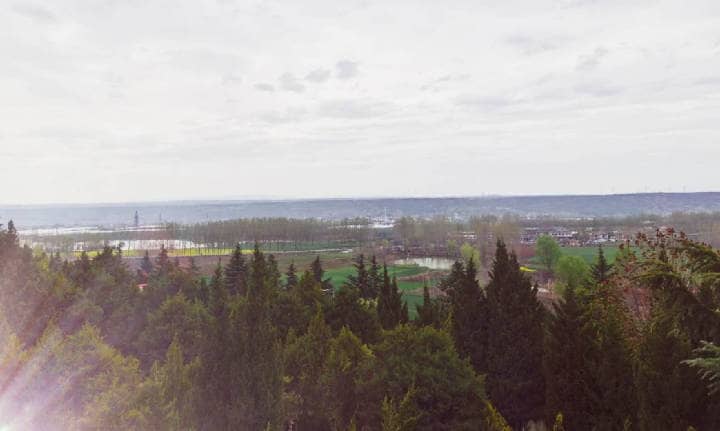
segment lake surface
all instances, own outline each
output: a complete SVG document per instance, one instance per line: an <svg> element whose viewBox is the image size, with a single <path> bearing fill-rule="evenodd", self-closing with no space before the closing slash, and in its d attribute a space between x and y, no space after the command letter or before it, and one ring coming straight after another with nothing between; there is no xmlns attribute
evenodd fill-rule
<svg viewBox="0 0 720 431"><path fill-rule="evenodd" d="M412 258L400 259L393 262L393 264L400 265L416 265L428 268L432 270L450 270L455 261L451 259L442 257L418 257L416 258Z"/></svg>

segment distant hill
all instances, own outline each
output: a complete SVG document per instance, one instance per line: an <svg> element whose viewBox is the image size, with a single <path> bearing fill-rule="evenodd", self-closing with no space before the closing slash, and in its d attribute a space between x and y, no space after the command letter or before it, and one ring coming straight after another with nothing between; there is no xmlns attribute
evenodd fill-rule
<svg viewBox="0 0 720 431"><path fill-rule="evenodd" d="M139 213L142 225L171 221L185 223L239 218L270 217L341 219L353 217L392 217L408 216L429 217L440 215L462 218L483 214L499 215L509 213L524 216L595 217L638 215L643 213L654 214L668 214L674 212L699 212L720 211L720 192L698 193L657 193L602 195L507 196L491 197L405 198L287 200L223 201L184 201L160 203L143 203L78 205L0 206L0 224L12 218L20 228L29 228L63 226L113 226L132 225L135 210Z"/></svg>

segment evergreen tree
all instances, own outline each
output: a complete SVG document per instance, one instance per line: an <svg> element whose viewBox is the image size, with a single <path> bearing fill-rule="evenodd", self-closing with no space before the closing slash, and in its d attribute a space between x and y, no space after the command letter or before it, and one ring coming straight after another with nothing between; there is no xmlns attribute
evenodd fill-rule
<svg viewBox="0 0 720 431"><path fill-rule="evenodd" d="M486 366L485 359L487 340L487 314L485 297L476 280L477 274L474 260L470 259L465 267L462 262L458 261L454 264L450 274L442 283L442 289L447 292L449 300L452 319L451 323L452 333L457 348L461 356L469 358L476 370L484 370Z"/></svg>
<svg viewBox="0 0 720 431"><path fill-rule="evenodd" d="M331 341L327 359L324 366L322 375L320 380L324 388L322 401L326 408L328 418L334 430L345 430L356 420L360 420L362 424L367 422L365 409L367 405L365 401L367 395L366 376L372 362L372 352L354 333L344 326L337 336Z"/></svg>
<svg viewBox="0 0 720 431"><path fill-rule="evenodd" d="M588 415L594 429L622 429L626 422L633 422L637 408L635 386L627 383L633 381L632 351L628 342L627 329L630 326L621 297L615 286L606 284L598 285L588 306L585 329L587 336L593 343L593 349L586 359L592 384L592 396L595 400Z"/></svg>
<svg viewBox="0 0 720 431"><path fill-rule="evenodd" d="M350 285L343 285L337 290L333 296L332 305L329 310L327 316L328 322L334 331L338 331L344 327L348 328L366 343L376 342L380 335L381 328L375 307L370 303L361 299L358 290L354 287Z"/></svg>
<svg viewBox="0 0 720 431"><path fill-rule="evenodd" d="M277 292L281 287L281 274L279 270L277 260L273 254L269 254L267 260L267 280L271 295Z"/></svg>
<svg viewBox="0 0 720 431"><path fill-rule="evenodd" d="M203 416L199 419L206 429L230 429L231 422L229 411L233 405L234 393L231 364L233 360L231 349L231 334L229 296L223 278L221 261L219 260L209 285L208 310L211 316L211 320L204 350L202 371L203 393L199 410Z"/></svg>
<svg viewBox="0 0 720 431"><path fill-rule="evenodd" d="M317 283L321 284L323 290L332 290L333 286L329 278L324 277L325 272L322 266L321 260L318 254L311 264L311 271L313 276Z"/></svg>
<svg viewBox="0 0 720 431"><path fill-rule="evenodd" d="M291 290L296 286L297 286L298 281L296 273L296 269L294 263L295 262L291 262L287 270L286 275L286 288L287 290Z"/></svg>
<svg viewBox="0 0 720 431"><path fill-rule="evenodd" d="M605 257L603 248L599 245L597 259L596 263L592 265L591 269L591 273L593 278L597 284L604 283L608 281L611 274L612 269L612 265L608 263L607 259Z"/></svg>
<svg viewBox="0 0 720 431"><path fill-rule="evenodd" d="M160 252L156 258L156 266L158 274L162 276L170 274L171 269L171 265L167 248L162 244Z"/></svg>
<svg viewBox="0 0 720 431"><path fill-rule="evenodd" d="M375 254L371 258L371 262L370 267L368 271L368 291L367 295L371 298L378 297L380 291L382 287L383 278L380 272L380 266L378 263Z"/></svg>
<svg viewBox="0 0 720 431"><path fill-rule="evenodd" d="M273 296L270 272L271 268L256 242L250 266L250 280L247 293L247 303L242 313L237 314L235 323L244 347L238 367L239 385L243 405L237 422L240 429L263 429L268 426L277 427L279 419L279 407L282 379L282 364L279 346L276 342L276 331L271 319L271 300Z"/></svg>
<svg viewBox="0 0 720 431"><path fill-rule="evenodd" d="M502 241L498 241L490 275L490 282L487 287L487 313L488 317L487 340L487 385L490 398L512 427L519 429L529 421L543 417L544 395L544 378L542 372L544 310L536 298L537 290L523 273L514 253L508 253L505 245Z"/></svg>
<svg viewBox="0 0 720 431"><path fill-rule="evenodd" d="M387 265L383 265L383 273L381 286L377 306L377 311L381 326L385 329L391 329L402 323L407 323L408 319L408 314L407 307L402 298L402 294L397 285L397 279L393 276L392 281L388 274Z"/></svg>
<svg viewBox="0 0 720 431"><path fill-rule="evenodd" d="M415 319L415 323L421 326L433 326L438 327L440 323L438 314L436 310L436 305L432 298L431 299L428 287L426 283L423 287L423 303L417 306L416 310L417 312L417 318Z"/></svg>
<svg viewBox="0 0 720 431"><path fill-rule="evenodd" d="M686 429L692 425L700 429L717 429L718 423L704 423L709 405L705 386L696 373L682 361L692 355L692 344L686 333L673 321L672 314L657 306L651 319L644 329L637 354L636 377L639 404L638 409L639 429L648 431L662 429Z"/></svg>
<svg viewBox="0 0 720 431"><path fill-rule="evenodd" d="M590 373L586 359L592 353L592 340L584 330L585 324L585 308L572 287L568 287L565 291L561 302L554 305L554 314L550 316L545 342L545 350L543 364L546 386L546 413L547 423L551 423L559 412L563 413L560 417L570 430L592 429L590 418L593 408L593 399L590 392L591 381L589 381Z"/></svg>
<svg viewBox="0 0 720 431"><path fill-rule="evenodd" d="M320 380L329 351L332 334L330 328L326 325L322 311L318 310L310 322L306 334L300 337L292 339L286 344L285 355L285 373L290 377L285 390L297 397L297 423L298 429L319 430L329 430L329 424L325 416L326 410L325 404L318 401L324 398L324 388L321 384ZM312 278L307 279L316 285Z"/></svg>
<svg viewBox="0 0 720 431"><path fill-rule="evenodd" d="M369 274L365 263L365 259L363 253L357 256L353 265L356 271L356 275L350 275L347 277L346 284L357 290L361 298L368 299L373 299L372 293L370 290L370 283Z"/></svg>
<svg viewBox="0 0 720 431"><path fill-rule="evenodd" d="M148 275L153 273L154 267L154 266L150 258L148 250L146 250L142 259L141 262L140 266L143 272Z"/></svg>
<svg viewBox="0 0 720 431"><path fill-rule="evenodd" d="M226 287L230 294L243 296L247 293L246 289L248 272L246 263L242 253L241 243L237 243L235 248L226 266L224 271Z"/></svg>

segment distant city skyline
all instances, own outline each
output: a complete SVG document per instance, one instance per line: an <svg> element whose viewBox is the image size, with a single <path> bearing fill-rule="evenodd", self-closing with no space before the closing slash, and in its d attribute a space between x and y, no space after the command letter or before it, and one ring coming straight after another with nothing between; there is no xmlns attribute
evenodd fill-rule
<svg viewBox="0 0 720 431"><path fill-rule="evenodd" d="M720 176L716 174L720 145L720 1L640 1L636 2L565 0L478 2L454 0L445 2L307 1L160 0L151 2L32 0L0 4L0 162L0 204L143 202L190 200L386 197L503 196L720 191Z"/></svg>

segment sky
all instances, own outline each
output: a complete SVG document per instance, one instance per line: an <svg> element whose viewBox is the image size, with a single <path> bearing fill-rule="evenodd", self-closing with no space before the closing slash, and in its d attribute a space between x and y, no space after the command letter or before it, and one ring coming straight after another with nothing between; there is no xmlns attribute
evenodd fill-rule
<svg viewBox="0 0 720 431"><path fill-rule="evenodd" d="M542 1L391 1L73 0L0 1L0 204L116 202L194 199L577 194L720 190L720 3L716 1Z"/></svg>

